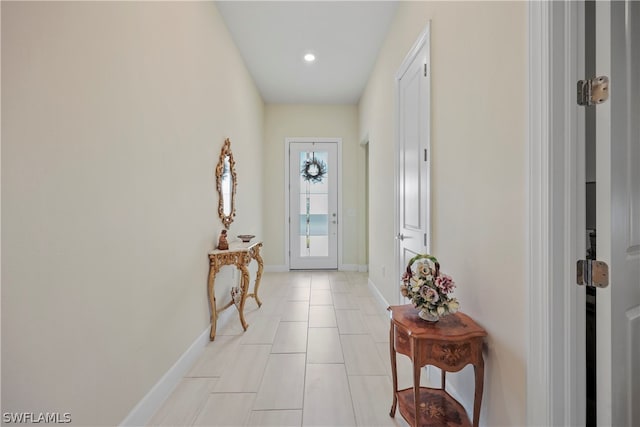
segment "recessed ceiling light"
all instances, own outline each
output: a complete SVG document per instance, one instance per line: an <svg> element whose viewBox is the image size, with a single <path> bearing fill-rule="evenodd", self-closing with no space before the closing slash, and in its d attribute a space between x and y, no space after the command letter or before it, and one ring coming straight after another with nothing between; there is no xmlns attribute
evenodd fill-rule
<svg viewBox="0 0 640 427"><path fill-rule="evenodd" d="M304 59L305 61L310 63L315 61L316 59L315 55L312 53L308 53L304 55Z"/></svg>

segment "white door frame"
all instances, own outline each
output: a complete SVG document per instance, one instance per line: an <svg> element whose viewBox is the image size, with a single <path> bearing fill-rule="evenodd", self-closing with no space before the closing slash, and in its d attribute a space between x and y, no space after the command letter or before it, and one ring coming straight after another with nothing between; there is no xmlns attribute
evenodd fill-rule
<svg viewBox="0 0 640 427"><path fill-rule="evenodd" d="M337 143L337 159L338 181L337 189L338 205L337 211L338 245L338 263L337 261L338 270L344 270L342 261L343 245L342 216L342 185L341 181L342 177L342 138L330 137L286 137L284 141L284 158L285 169L284 186L285 204L284 227L285 232L284 241L284 254L286 271L290 271L290 227L289 218L290 212L289 193L290 189L289 152L290 144L296 142L308 143L315 142L319 142Z"/></svg>
<svg viewBox="0 0 640 427"><path fill-rule="evenodd" d="M529 117L528 146L529 194L528 325L527 372L527 425L585 425L586 397L581 395L585 389L585 300L584 291L576 285L575 261L584 257L585 240L584 191L577 191L579 182L584 182L584 145L577 142L584 141L584 115L578 113L575 91L576 82L584 73L584 2L568 2L537 1L528 3L529 25Z"/></svg>

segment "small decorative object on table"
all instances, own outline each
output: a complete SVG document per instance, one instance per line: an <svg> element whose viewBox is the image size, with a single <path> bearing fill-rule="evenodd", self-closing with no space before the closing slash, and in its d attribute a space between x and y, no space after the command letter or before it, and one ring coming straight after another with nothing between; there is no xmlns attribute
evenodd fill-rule
<svg viewBox="0 0 640 427"><path fill-rule="evenodd" d="M223 229L220 234L218 243L217 248L217 249L222 250L228 250L229 246L227 238L227 230Z"/></svg>
<svg viewBox="0 0 640 427"><path fill-rule="evenodd" d="M247 243L251 241L255 236L256 235L238 235L237 237L241 239L242 242Z"/></svg>
<svg viewBox="0 0 640 427"><path fill-rule="evenodd" d="M419 309L418 315L423 319L429 321L438 321L440 317L456 312L459 307L459 303L456 298L449 296L453 291L455 284L451 277L440 272L440 266L438 261L435 257L425 254L420 254L413 257L409 262L405 272L402 277L401 291L402 295L410 299L414 306Z"/></svg>

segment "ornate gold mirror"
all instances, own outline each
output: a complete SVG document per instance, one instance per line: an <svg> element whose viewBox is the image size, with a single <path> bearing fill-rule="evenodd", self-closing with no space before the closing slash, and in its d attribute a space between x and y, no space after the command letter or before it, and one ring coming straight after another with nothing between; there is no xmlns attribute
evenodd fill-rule
<svg viewBox="0 0 640 427"><path fill-rule="evenodd" d="M235 216L235 198L237 181L235 167L235 163L230 146L230 141L227 137L221 150L219 161L216 168L216 181L219 198L218 214L222 222L227 230L233 221Z"/></svg>

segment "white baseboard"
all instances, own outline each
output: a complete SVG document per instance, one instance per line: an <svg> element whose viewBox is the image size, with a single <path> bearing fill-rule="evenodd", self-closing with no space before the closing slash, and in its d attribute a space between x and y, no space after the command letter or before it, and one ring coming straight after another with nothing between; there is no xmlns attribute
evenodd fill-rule
<svg viewBox="0 0 640 427"><path fill-rule="evenodd" d="M346 264L340 264L338 268L339 271L347 271L368 272L368 265ZM265 265L263 272L290 272L288 266L284 265Z"/></svg>
<svg viewBox="0 0 640 427"><path fill-rule="evenodd" d="M368 270L368 266L366 265L350 264L340 264L338 270L341 271L346 271L363 272L367 272Z"/></svg>
<svg viewBox="0 0 640 427"><path fill-rule="evenodd" d="M173 365L159 380L134 408L129 414L120 424L120 426L146 426L151 419L185 376L203 352L205 348L209 343L210 326L207 326L206 330L202 332ZM217 322L218 329L222 327L228 322L232 315L236 313L235 310L226 310L220 313Z"/></svg>
<svg viewBox="0 0 640 427"><path fill-rule="evenodd" d="M375 299L381 307L385 310L391 305L386 300L383 296L370 278L368 280L368 285L371 290L372 290Z"/></svg>

